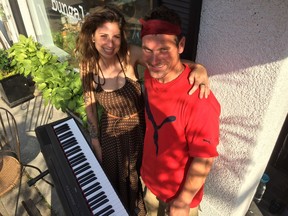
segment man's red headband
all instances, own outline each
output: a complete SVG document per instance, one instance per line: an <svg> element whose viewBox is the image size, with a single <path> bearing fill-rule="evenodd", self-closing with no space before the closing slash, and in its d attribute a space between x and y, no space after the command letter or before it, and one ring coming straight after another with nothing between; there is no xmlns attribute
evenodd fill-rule
<svg viewBox="0 0 288 216"><path fill-rule="evenodd" d="M181 30L180 26L177 25L163 20L147 20L139 19L142 25L141 36L141 38L146 35L153 34L162 34L175 35L177 36L181 34Z"/></svg>

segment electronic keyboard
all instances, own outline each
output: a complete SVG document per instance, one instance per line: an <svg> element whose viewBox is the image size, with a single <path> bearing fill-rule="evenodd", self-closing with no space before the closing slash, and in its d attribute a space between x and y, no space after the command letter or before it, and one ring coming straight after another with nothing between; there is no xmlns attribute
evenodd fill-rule
<svg viewBox="0 0 288 216"><path fill-rule="evenodd" d="M83 133L76 122L73 118L68 117L68 118L37 127L35 130L37 138L40 144L41 151L46 161L49 172L50 173L58 195L67 216L73 215L82 216L94 215L101 216L106 216L110 215L115 216L128 216L127 212L100 165L93 152Z"/></svg>

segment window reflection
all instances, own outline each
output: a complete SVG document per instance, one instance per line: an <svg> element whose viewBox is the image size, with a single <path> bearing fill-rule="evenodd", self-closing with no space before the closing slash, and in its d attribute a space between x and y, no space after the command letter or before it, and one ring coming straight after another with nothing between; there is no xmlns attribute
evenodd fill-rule
<svg viewBox="0 0 288 216"><path fill-rule="evenodd" d="M84 17L97 6L101 5L110 4L114 4L122 11L125 16L128 25L127 32L127 36L129 43L137 44L140 45L140 25L138 19L144 15L151 7L151 0L122 0L118 1L114 0L101 0L97 1L93 0L43 0L45 9L47 16L49 24L54 45L63 50L69 54L69 59L70 63L76 67L78 67L78 64L73 57L73 51L75 47L75 41L79 31L81 27L81 23Z"/></svg>

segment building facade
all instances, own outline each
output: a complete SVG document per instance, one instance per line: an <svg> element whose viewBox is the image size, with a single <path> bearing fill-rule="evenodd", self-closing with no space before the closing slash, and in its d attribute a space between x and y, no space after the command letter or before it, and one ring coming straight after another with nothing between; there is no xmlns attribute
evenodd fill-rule
<svg viewBox="0 0 288 216"><path fill-rule="evenodd" d="M117 4L122 10L129 24L128 38L131 43L140 44L138 19L144 15L149 9L161 4L165 4L177 10L181 16L183 23L183 29L187 39L184 58L195 60L206 67L210 76L211 88L219 100L222 108L220 134L219 155L207 180L204 199L201 205L200 216L244 216L248 210L260 179L270 162L287 170L283 164L287 163L287 125L283 126L288 110L287 94L288 62L288 1L278 0L272 1L252 0L219 0L215 1L203 0L156 1L150 0L86 0L1 0L3 13L0 27L2 32L1 43L3 47L7 47L18 40L19 34L31 36L56 54L61 58L71 58L71 54L77 33L82 20L88 12L98 5L109 3ZM273 185L273 178L268 187L275 189L286 186ZM278 155L284 155L286 162L280 161ZM277 152L273 151L276 143Z"/></svg>

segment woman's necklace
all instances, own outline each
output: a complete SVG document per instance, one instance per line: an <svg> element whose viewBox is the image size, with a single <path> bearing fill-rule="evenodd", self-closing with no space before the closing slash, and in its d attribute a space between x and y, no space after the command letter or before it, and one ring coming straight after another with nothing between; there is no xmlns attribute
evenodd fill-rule
<svg viewBox="0 0 288 216"><path fill-rule="evenodd" d="M96 84L99 84L103 86L104 84L105 86L106 80L104 74L99 63L99 61L97 61L97 67L99 72L98 75L98 83ZM117 74L116 80L117 79L118 81L119 75L121 72L122 70L124 74L126 77L125 72L123 66L120 60L120 56L119 58L118 54L116 54L118 61L120 64L121 69ZM101 84L101 78L102 76L103 81ZM104 65L105 67L105 64L103 61ZM100 76L101 73L101 77Z"/></svg>

